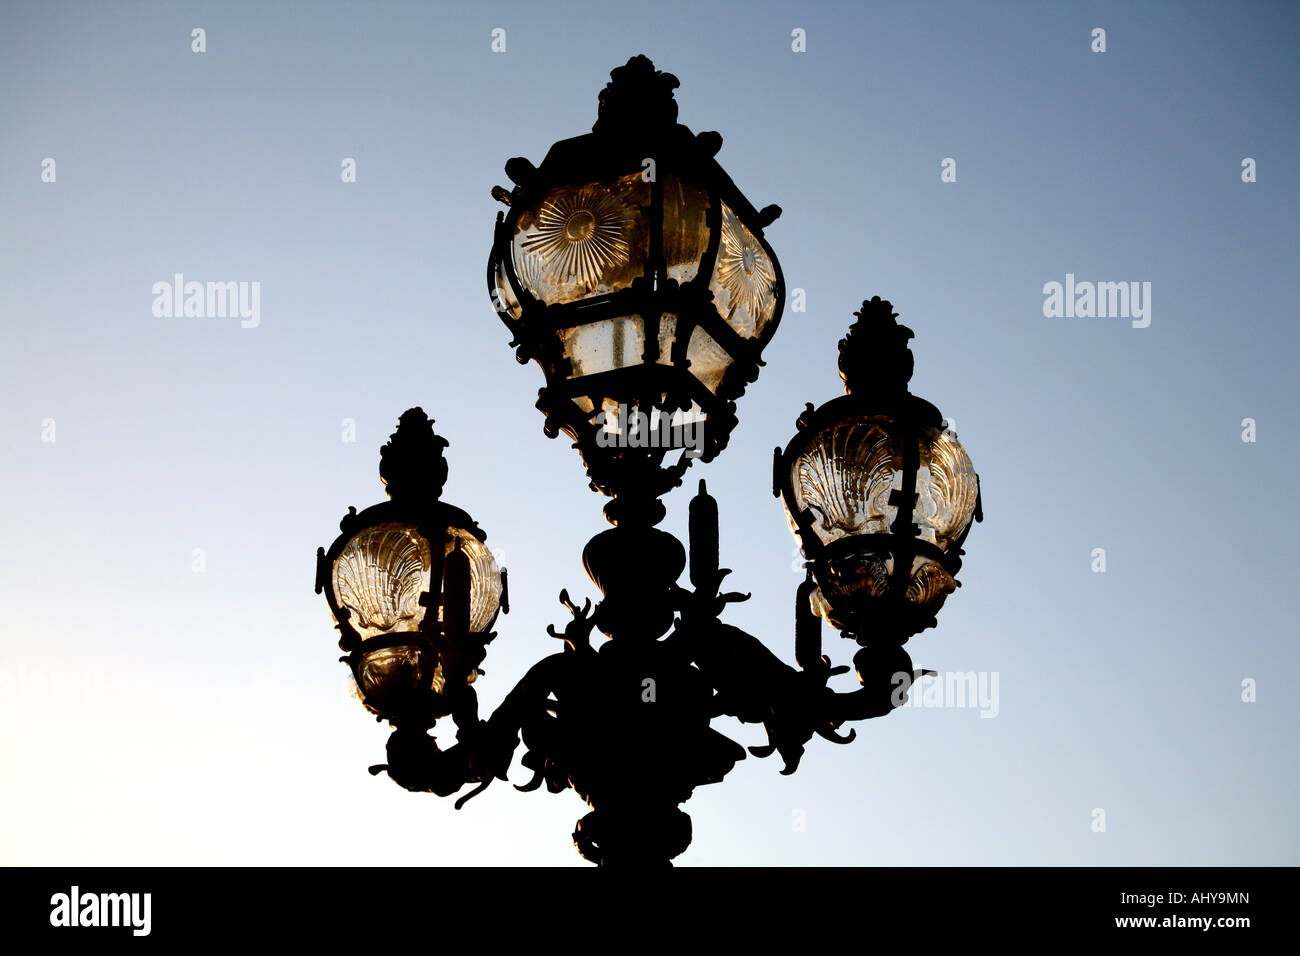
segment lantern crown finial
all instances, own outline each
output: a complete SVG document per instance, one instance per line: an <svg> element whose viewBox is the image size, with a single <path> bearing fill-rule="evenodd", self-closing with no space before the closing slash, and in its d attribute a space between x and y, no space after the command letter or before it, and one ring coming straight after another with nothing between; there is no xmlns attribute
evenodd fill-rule
<svg viewBox="0 0 1300 956"><path fill-rule="evenodd" d="M651 130L674 125L677 120L678 109L673 92L680 84L677 76L655 69L652 61L644 55L638 55L629 59L626 64L611 71L611 79L599 95L598 118L592 132L616 133Z"/></svg>
<svg viewBox="0 0 1300 956"><path fill-rule="evenodd" d="M891 302L874 295L870 300L864 300L861 309L854 313L855 321L839 344L839 369L846 393L891 396L905 394L914 369L914 359L907 342L915 335L909 327L899 324Z"/></svg>
<svg viewBox="0 0 1300 956"><path fill-rule="evenodd" d="M433 500L439 499L448 474L448 466L442 451L449 445L448 441L435 433L433 427L434 423L419 406L407 410L400 417L397 428L386 444L381 447L379 471L389 497L393 500L412 499L423 494Z"/></svg>

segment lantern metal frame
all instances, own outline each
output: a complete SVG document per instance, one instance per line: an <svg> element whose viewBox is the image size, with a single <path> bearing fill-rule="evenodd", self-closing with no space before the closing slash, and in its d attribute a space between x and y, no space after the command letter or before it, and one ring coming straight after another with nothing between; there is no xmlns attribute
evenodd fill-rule
<svg viewBox="0 0 1300 956"><path fill-rule="evenodd" d="M784 449L774 448L772 494L782 500L808 567L828 607L827 621L864 647L872 641L903 644L912 636L937 624L938 605L918 605L906 599L914 562L918 556L940 564L959 588L964 543L974 525L984 519L977 473L974 515L946 550L922 539L913 517L918 500L919 444L928 433L951 432L938 407L908 391L914 360L907 343L915 333L898 322L891 303L877 296L864 302L846 338L840 341L840 371L848 392L815 408L810 402L796 421L796 434ZM794 487L794 465L820 433L841 423L887 418L887 428L903 455L900 488L891 491L890 501L898 509L888 533L859 533L824 542L814 529L818 517L813 509L799 507ZM847 606L835 606L833 579L839 563L866 554L891 558L893 567L886 593L874 598L861 597Z"/></svg>
<svg viewBox="0 0 1300 956"><path fill-rule="evenodd" d="M679 485L691 456L683 456L674 466L662 466L666 448L612 452L596 443L598 403L587 413L573 399L606 396L649 412L652 407L668 413L698 405L706 420L700 459L708 463L723 450L736 423L735 404L764 364L760 355L780 325L785 289L780 263L762 231L782 212L775 204L756 210L714 158L723 141L717 132L694 133L677 121L676 77L656 70L650 60L639 55L614 71L600 98L599 117L591 133L553 144L539 168L524 158L510 159L505 170L515 183L513 190L496 187L492 194L510 208L499 213L487 273L488 289L499 316L512 334L518 362L538 361L546 376L536 406L546 416L544 431L552 438L563 432L573 439L587 467L593 487L607 495L658 496ZM649 238L644 271L626 288L561 304L540 302L518 277L512 249L520 215L534 210L555 189L610 183L639 173L649 185L650 207L641 211L648 223ZM724 203L760 245L773 269L773 314L755 337L745 338L722 318L709 287L717 264ZM640 363L572 379L557 336L561 330L637 315L643 320L644 347ZM694 277L682 284L668 274L664 250L665 180L673 175L707 195L707 242ZM714 392L689 373L687 349L696 326L709 335L733 359ZM658 331L662 316L676 315L676 329L668 364L662 364Z"/></svg>

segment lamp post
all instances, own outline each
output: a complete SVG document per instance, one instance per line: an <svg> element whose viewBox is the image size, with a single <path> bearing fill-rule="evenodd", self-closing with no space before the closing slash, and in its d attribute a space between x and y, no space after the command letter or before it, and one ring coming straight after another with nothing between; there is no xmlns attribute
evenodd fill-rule
<svg viewBox="0 0 1300 956"><path fill-rule="evenodd" d="M800 416L798 435L776 460L774 486L808 561L808 576L796 592L795 668L784 663L757 638L720 620L726 605L749 596L721 590L717 505L702 481L689 509L689 549L655 525L665 516L661 496L678 485L692 460L710 461L723 450L736 421L735 402L758 374L763 348L778 328L784 292L779 264L762 231L781 211L773 205L755 211L714 159L722 138L676 124L675 78L638 56L611 73L592 133L555 144L539 167L515 158L505 167L516 187L492 191L509 209L498 217L488 272L489 290L521 363L536 361L545 376L537 404L551 438L563 432L574 441L611 526L583 549L583 567L603 596L595 606L559 596L573 618L561 629L546 628L564 647L534 664L487 720L479 717L474 688L498 609L508 610L505 572L496 569L482 532L467 514L441 502L446 444L420 409L408 410L380 457L390 501L344 518L340 539L318 553L316 589L325 593L364 705L394 726L383 771L407 789L449 795L474 782L457 807L507 772L521 741L532 780L516 789L574 790L590 807L573 834L580 855L601 865L666 865L691 843L691 820L680 808L697 786L721 781L747 751L710 725L721 715L764 725L769 742L748 752L762 758L778 752L792 774L813 735L848 744L844 723L884 715L904 701L915 672L901 644L928 625L955 584L962 544L979 509L977 477L935 408L906 392L912 358L889 303L867 302L841 348L840 371L850 394ZM846 670L821 653L822 618L858 642L859 691L837 694L827 682ZM447 715L457 726L456 744L443 751L429 731Z"/></svg>

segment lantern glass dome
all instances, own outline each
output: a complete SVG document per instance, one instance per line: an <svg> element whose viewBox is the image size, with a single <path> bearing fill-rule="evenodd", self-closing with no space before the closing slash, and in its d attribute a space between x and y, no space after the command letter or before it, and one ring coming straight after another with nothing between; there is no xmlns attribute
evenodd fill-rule
<svg viewBox="0 0 1300 956"><path fill-rule="evenodd" d="M910 520L919 528L917 537L945 553L963 537L974 516L979 483L971 460L953 432L930 428L913 437L902 438L890 416L855 415L833 423L814 434L792 465L792 503L797 511L811 510L815 517L810 526L823 544L859 534L888 534L897 521L906 465L902 441L913 441L917 449L916 497ZM798 530L787 506L787 518L793 530Z"/></svg>

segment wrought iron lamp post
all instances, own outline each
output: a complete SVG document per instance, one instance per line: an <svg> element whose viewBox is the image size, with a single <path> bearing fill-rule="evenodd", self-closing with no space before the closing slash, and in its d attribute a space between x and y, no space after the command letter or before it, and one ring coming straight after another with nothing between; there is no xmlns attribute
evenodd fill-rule
<svg viewBox="0 0 1300 956"><path fill-rule="evenodd" d="M575 790L591 807L573 835L581 856L602 865L665 865L691 843L691 820L680 808L697 786L720 781L747 752L710 725L720 715L764 724L770 742L751 754L780 754L792 774L813 734L847 744L841 725L891 712L917 674L901 644L928 625L954 584L963 542L978 511L978 482L968 459L933 407L907 393L912 358L888 302L870 301L841 345L841 373L850 394L800 416L798 435L777 459L774 484L808 561L809 575L796 594L796 669L784 663L757 638L719 620L725 605L748 596L720 591L717 506L702 481L689 509L690 552L656 525L666 513L659 497L678 485L694 457L708 462L722 451L736 422L735 402L760 371L762 350L778 327L784 295L780 267L762 232L781 210L752 207L713 158L722 144L717 133L694 134L676 122L675 78L638 56L611 73L592 133L555 144L539 167L515 158L505 166L516 187L492 191L510 209L499 216L488 271L489 290L521 363L537 361L546 377L538 399L547 435L572 437L612 526L586 544L582 563L603 598L579 607L561 591L572 620L561 630L547 628L565 647L535 664L488 719L479 718L474 687L498 610L508 610L506 584L472 518L439 500L447 472L442 440L419 408L406 411L380 460L391 501L343 518L341 538L318 554L316 588L327 595L362 701L394 726L383 770L405 788L447 795L477 783L457 806L506 773L521 739L533 780L517 789ZM820 648L822 618L862 645L855 658L862 689L836 694L827 681L848 667L833 667ZM427 731L446 715L457 725L456 744L443 752ZM610 639L594 648L594 629ZM690 589L677 584L689 566Z"/></svg>

